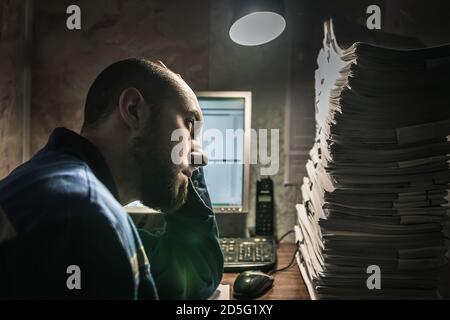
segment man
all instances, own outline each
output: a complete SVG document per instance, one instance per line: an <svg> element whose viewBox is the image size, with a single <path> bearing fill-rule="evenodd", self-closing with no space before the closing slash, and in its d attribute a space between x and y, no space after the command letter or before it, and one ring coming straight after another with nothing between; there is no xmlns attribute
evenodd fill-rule
<svg viewBox="0 0 450 320"><path fill-rule="evenodd" d="M84 123L80 135L63 128L54 129L46 146L29 161L18 167L0 183L0 298L144 298L203 299L211 295L220 282L223 269L223 259L218 241L217 227L201 169L195 170L191 158L200 159L198 166L206 165L206 158L195 139L194 122L203 120L196 96L185 82L161 63L154 63L141 59L127 59L109 66L96 79L89 90L85 104ZM148 206L165 212L166 232L156 234L137 230L122 206L135 200L140 200ZM171 141L172 132L180 131L186 133L180 141ZM180 152L173 153L175 145L182 147Z"/></svg>

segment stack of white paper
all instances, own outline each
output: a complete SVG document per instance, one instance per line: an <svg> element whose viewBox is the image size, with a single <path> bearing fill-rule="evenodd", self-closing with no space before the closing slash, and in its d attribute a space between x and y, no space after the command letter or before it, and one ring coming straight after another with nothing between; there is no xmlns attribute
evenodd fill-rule
<svg viewBox="0 0 450 320"><path fill-rule="evenodd" d="M306 166L308 175L303 181L302 190L303 203L297 206L298 217L297 238L300 242L299 265L312 297L322 299L355 298L360 299L437 298L437 271L446 261L445 239L442 232L442 223L448 219L447 195L450 181L449 159L450 143L447 138L450 132L450 45L417 50L393 50L357 42L346 50L339 48L335 40L331 24L326 23L324 45L319 55L316 76L316 139Z"/></svg>

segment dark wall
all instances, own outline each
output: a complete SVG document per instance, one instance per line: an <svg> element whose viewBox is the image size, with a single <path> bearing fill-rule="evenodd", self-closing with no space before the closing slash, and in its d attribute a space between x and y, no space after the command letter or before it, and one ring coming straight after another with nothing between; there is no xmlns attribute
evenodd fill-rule
<svg viewBox="0 0 450 320"><path fill-rule="evenodd" d="M304 0L296 2L298 19L307 16L318 22L310 25L310 30L316 34L316 26L321 24L323 20L332 17L342 24L340 30L336 30L341 35L341 41L347 42L364 41L380 45L400 48L409 46L401 38L415 39L417 43L421 43L426 46L434 46L450 42L450 2L445 0L426 1L422 0L342 0L338 1L328 0ZM381 31L367 30L366 25L367 16L366 11L368 6L375 4L381 8ZM410 47L414 46L413 41L411 41ZM349 26L354 29L350 31Z"/></svg>
<svg viewBox="0 0 450 320"><path fill-rule="evenodd" d="M51 130L57 126L64 126L77 131L81 126L85 95L90 85L100 71L110 64L118 60L130 57L143 57L149 59L161 59L169 67L177 71L195 89L204 89L208 82L209 37L209 0L196 0L194 5L187 1L142 0L128 1L115 0L79 1L62 1L40 0L35 2L35 13L33 62L33 78L31 126L31 155L44 145ZM70 31L66 28L66 9L71 3L80 6L82 14L82 30Z"/></svg>
<svg viewBox="0 0 450 320"><path fill-rule="evenodd" d="M23 1L3 0L0 3L0 178L4 177L13 169L22 162L22 121L23 115L22 111L23 99L24 50L25 40L25 7Z"/></svg>

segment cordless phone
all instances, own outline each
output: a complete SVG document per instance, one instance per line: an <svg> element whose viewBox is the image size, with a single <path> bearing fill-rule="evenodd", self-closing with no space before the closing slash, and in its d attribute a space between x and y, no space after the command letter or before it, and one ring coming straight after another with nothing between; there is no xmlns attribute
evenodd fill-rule
<svg viewBox="0 0 450 320"><path fill-rule="evenodd" d="M256 215L255 232L256 236L274 236L274 202L273 185L273 181L268 177L257 181L256 192Z"/></svg>

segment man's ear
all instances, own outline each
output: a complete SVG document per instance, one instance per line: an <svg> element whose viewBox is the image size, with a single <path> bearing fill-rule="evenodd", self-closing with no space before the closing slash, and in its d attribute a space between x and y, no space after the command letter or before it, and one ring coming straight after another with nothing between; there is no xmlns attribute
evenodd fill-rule
<svg viewBox="0 0 450 320"><path fill-rule="evenodd" d="M141 129L145 123L149 114L148 108L142 95L138 89L134 88L127 88L122 91L119 97L118 106L120 115L126 126L133 130L137 131Z"/></svg>

